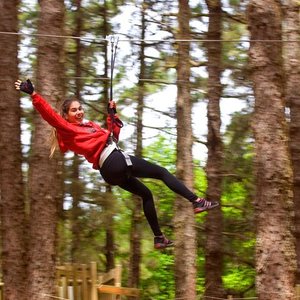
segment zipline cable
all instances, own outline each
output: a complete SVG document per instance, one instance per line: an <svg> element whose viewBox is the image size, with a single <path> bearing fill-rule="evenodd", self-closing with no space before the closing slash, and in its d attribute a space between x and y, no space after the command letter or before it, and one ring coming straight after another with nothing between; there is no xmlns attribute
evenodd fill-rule
<svg viewBox="0 0 300 300"><path fill-rule="evenodd" d="M191 42L227 42L246 43L255 42L286 43L293 43L300 42L300 39L296 40L276 39L277 40L261 39L252 40L248 39L231 39L227 40L215 39L214 40L210 39L171 39L166 38L162 39L119 39L118 42L140 42L151 43L155 42L164 43L168 43ZM92 43L96 43L100 44L108 42L106 39L100 39L83 37L73 36L62 35L40 34L31 33L11 32L6 32L0 31L0 35L16 35L33 36L51 38L77 39L87 42Z"/></svg>
<svg viewBox="0 0 300 300"><path fill-rule="evenodd" d="M110 93L109 98L108 109L110 116L110 136L112 140L113 138L113 126L115 119L114 114L114 110L111 106L110 108L110 101L114 100L113 99L113 74L115 61L118 43L119 40L118 37L111 35L106 37L106 41L107 41L111 48L111 55L110 74Z"/></svg>
<svg viewBox="0 0 300 300"><path fill-rule="evenodd" d="M111 58L110 75L110 99L108 100L112 101L113 99L113 78L114 68L116 56L119 39L118 36L114 36L113 35L106 37L106 39L110 44L111 48Z"/></svg>

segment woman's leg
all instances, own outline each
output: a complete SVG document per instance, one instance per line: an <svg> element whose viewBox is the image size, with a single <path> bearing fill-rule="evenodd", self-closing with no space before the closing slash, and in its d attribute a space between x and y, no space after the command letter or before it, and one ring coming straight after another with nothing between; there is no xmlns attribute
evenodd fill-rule
<svg viewBox="0 0 300 300"><path fill-rule="evenodd" d="M143 159L138 158L133 156L130 156L133 164L131 172L132 176L140 178L150 178L162 180L172 191L180 195L185 198L191 202L193 202L199 198L193 193L180 181L167 170L167 169L155 164L149 162Z"/></svg>
<svg viewBox="0 0 300 300"><path fill-rule="evenodd" d="M133 177L130 177L123 183L119 185L121 188L132 193L141 197L143 201L143 208L144 214L155 236L161 236L162 234L158 221L157 215L151 191L142 183L137 179Z"/></svg>
<svg viewBox="0 0 300 300"><path fill-rule="evenodd" d="M114 151L107 159L100 170L102 176L106 182L112 185L118 185L120 186L128 182L129 177L149 178L158 179L163 181L171 190L180 195L188 200L193 203L195 213L199 213L215 207L219 205L218 202L211 202L206 200L202 198L199 198L193 193L181 182L175 177L166 169L162 167L149 162L143 159L138 158L133 156L130 156L133 164L130 168L130 173L127 171L129 170L126 165L124 157L120 151Z"/></svg>

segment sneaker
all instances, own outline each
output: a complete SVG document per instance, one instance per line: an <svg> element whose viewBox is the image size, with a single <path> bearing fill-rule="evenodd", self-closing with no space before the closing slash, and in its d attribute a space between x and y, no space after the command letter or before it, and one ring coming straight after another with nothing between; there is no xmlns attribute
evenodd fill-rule
<svg viewBox="0 0 300 300"><path fill-rule="evenodd" d="M219 203L215 201L207 201L206 199L202 198L198 198L194 203L193 201L194 212L195 214L203 212L207 210L213 209L214 208L220 205L219 204Z"/></svg>
<svg viewBox="0 0 300 300"><path fill-rule="evenodd" d="M168 247L172 247L174 245L172 241L167 239L164 235L160 236L155 236L154 239L154 248L157 249L163 249Z"/></svg>

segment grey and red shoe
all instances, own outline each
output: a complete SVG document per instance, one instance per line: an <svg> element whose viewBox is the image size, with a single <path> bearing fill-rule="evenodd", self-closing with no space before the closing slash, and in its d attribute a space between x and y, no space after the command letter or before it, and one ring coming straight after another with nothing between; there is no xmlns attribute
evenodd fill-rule
<svg viewBox="0 0 300 300"><path fill-rule="evenodd" d="M219 203L215 201L207 201L207 200L203 198L199 198L193 202L194 213L197 214L214 208L220 205L219 204Z"/></svg>
<svg viewBox="0 0 300 300"><path fill-rule="evenodd" d="M174 244L171 240L167 239L164 235L160 236L155 236L154 239L154 248L157 249L163 249L168 247L172 247Z"/></svg>

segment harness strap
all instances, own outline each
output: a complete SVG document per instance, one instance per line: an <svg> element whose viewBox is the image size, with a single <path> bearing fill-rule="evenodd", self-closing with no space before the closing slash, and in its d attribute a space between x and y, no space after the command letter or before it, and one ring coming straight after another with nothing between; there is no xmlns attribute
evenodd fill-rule
<svg viewBox="0 0 300 300"><path fill-rule="evenodd" d="M114 149L117 149L124 157L127 167L130 168L133 166L130 156L119 147L116 140L115 140L113 136L109 136L107 142L106 147L102 152L100 156L100 160L99 163L100 167L102 166L107 157L111 154Z"/></svg>
<svg viewBox="0 0 300 300"><path fill-rule="evenodd" d="M120 151L122 154L124 156L127 167L132 167L133 165L129 155L125 152L121 150Z"/></svg>

